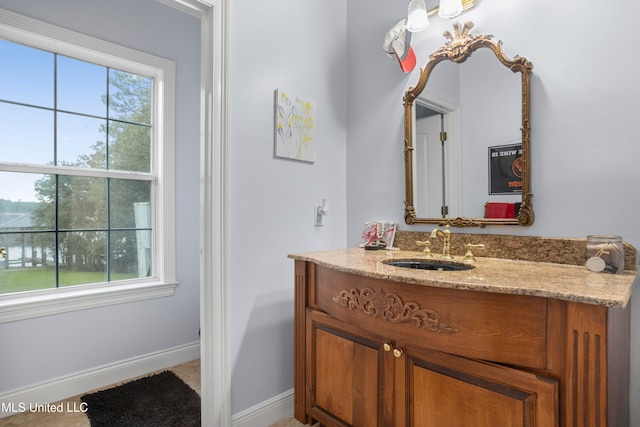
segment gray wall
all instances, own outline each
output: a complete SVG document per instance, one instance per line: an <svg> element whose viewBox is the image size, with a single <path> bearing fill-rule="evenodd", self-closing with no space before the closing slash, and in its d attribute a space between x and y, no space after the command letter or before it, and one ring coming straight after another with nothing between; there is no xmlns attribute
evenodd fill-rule
<svg viewBox="0 0 640 427"><path fill-rule="evenodd" d="M347 116L346 2L342 0L307 1L291 0L231 0L230 4L229 123L229 271L232 378L232 414L289 390L293 387L293 261L287 258L288 253L346 246L346 176ZM317 101L317 162L313 164L274 157L274 92L278 88ZM322 198L328 199L330 212L323 227L314 227L313 205L320 203Z"/></svg>
<svg viewBox="0 0 640 427"><path fill-rule="evenodd" d="M531 144L533 204L536 216L532 227L490 227L472 232L583 238L586 234L603 233L619 234L636 247L640 247L639 195L640 169L637 165L640 154L636 125L639 108L640 87L637 82L638 57L633 50L640 6L637 2L617 0L603 5L595 2L575 3L549 0L512 2L479 1L479 7L463 16L459 21L475 21L475 34L494 34L496 39L503 41L506 55L524 55L534 64L531 99ZM348 83L349 115L347 162L347 200L348 246L357 244L363 221L385 219L397 221L403 230L431 230L432 226L409 226L404 223L403 115L402 98L404 91L417 83L419 70L406 75L380 51L386 30L406 14L406 2L391 2L380 0L348 0ZM452 28L450 22L435 17L427 31L413 35L412 43L419 66L428 62L428 55L444 44L443 31ZM631 409L640 407L640 365L636 362L640 356L640 309L632 317L632 338ZM640 416L636 410L632 411L632 425L640 425ZM631 305L640 304L640 289L636 289ZM359 11L367 8L366 19L359 19ZM372 175L371 170L374 164L380 165Z"/></svg>
<svg viewBox="0 0 640 427"><path fill-rule="evenodd" d="M152 0L84 0L80 2L72 0L0 0L0 7L15 12L176 61L177 65L176 95L176 219L177 223L176 244L178 285L174 296L80 311L0 324L0 393L17 389L135 357L198 341L199 317L199 229L199 150L200 24L198 20Z"/></svg>

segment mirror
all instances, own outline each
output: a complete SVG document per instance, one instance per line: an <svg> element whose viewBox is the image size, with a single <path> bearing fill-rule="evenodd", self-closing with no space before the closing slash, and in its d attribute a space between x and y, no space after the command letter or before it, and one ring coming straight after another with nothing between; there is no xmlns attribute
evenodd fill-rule
<svg viewBox="0 0 640 427"><path fill-rule="evenodd" d="M448 30L443 34L449 41L431 55L428 63L421 71L417 85L408 89L404 97L405 121L405 220L406 224L429 223L459 227L492 225L496 224L531 225L534 219L530 189L530 144L529 137L530 79L533 66L527 59L519 56L510 59L502 52L502 43L493 41L491 35L470 35L473 22L466 22L462 28L455 21L453 35Z"/></svg>

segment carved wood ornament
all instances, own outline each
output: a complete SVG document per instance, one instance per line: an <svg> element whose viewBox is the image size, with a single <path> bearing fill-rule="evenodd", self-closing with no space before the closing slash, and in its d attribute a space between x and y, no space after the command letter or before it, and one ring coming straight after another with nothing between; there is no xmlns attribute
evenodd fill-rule
<svg viewBox="0 0 640 427"><path fill-rule="evenodd" d="M391 293L387 295L381 288L376 291L366 288L361 291L357 289L343 290L333 300L336 304L347 307L351 310L359 310L372 317L377 318L382 318L386 321L393 323L411 322L416 328L424 328L430 331L451 334L457 333L457 329L444 322L440 314L434 310L426 308L421 308L416 302L410 302L404 303L399 296Z"/></svg>

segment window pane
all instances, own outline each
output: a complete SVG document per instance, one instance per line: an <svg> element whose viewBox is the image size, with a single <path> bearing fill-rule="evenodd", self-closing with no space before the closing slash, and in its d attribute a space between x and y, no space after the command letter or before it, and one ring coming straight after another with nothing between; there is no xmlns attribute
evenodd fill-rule
<svg viewBox="0 0 640 427"><path fill-rule="evenodd" d="M110 223L112 228L151 228L151 207L150 203L151 185L151 181L130 180L110 179Z"/></svg>
<svg viewBox="0 0 640 427"><path fill-rule="evenodd" d="M59 238L59 258L60 262L59 281L59 286L64 286L103 282L107 282L106 265L107 243L106 232L92 232L72 232L60 233Z"/></svg>
<svg viewBox="0 0 640 427"><path fill-rule="evenodd" d="M109 69L109 118L117 120L150 125L151 123L151 87L152 79L118 70Z"/></svg>
<svg viewBox="0 0 640 427"><path fill-rule="evenodd" d="M111 261L110 266L111 272L110 281L118 280L147 277L151 275L151 230L131 231L115 231L111 233Z"/></svg>
<svg viewBox="0 0 640 427"><path fill-rule="evenodd" d="M153 129L154 109L153 78L93 63L96 56L80 51L72 57L0 39L0 246L9 253L6 259L0 258L0 294L25 291L148 277L153 274L152 261L155 186L150 174L157 171L155 165L156 135ZM103 52L97 52L106 61L127 68L128 60L120 61ZM149 180L126 174L119 171L149 173ZM144 74L154 75L156 67L134 68ZM34 169L33 165L48 165Z"/></svg>
<svg viewBox="0 0 640 427"><path fill-rule="evenodd" d="M89 177L67 176L60 175L58 178L58 214L59 228L63 230L96 229L105 229L107 225L106 210L106 206L107 190L106 186L107 180L103 178Z"/></svg>
<svg viewBox="0 0 640 427"><path fill-rule="evenodd" d="M55 226L55 206L47 200L47 192L53 197L55 190L55 180L53 176L49 175L9 172L0 172L0 183L11 183L11 185L0 185L0 233L5 233L21 231L54 230ZM53 188L48 184L53 183Z"/></svg>
<svg viewBox="0 0 640 427"><path fill-rule="evenodd" d="M102 117L106 117L106 105L107 69L106 67L58 55L57 58L57 109Z"/></svg>
<svg viewBox="0 0 640 427"><path fill-rule="evenodd" d="M151 156L151 128L147 126L111 121L109 123L109 164L108 169L115 170L122 170L140 172L150 172Z"/></svg>
<svg viewBox="0 0 640 427"><path fill-rule="evenodd" d="M0 258L0 294L56 287L55 260L55 233L12 233L10 234L0 234L0 247L5 247L7 254L6 258Z"/></svg>
<svg viewBox="0 0 640 427"><path fill-rule="evenodd" d="M53 108L54 90L54 57L52 53L0 39L0 79L0 99L50 108Z"/></svg>
<svg viewBox="0 0 640 427"><path fill-rule="evenodd" d="M52 111L4 103L0 102L0 161L7 162L41 164L53 164L54 116Z"/></svg>
<svg viewBox="0 0 640 427"><path fill-rule="evenodd" d="M102 169L106 169L106 155L105 136L106 120L72 114L58 113L57 132L58 136L57 141L57 164L60 165L97 168Z"/></svg>

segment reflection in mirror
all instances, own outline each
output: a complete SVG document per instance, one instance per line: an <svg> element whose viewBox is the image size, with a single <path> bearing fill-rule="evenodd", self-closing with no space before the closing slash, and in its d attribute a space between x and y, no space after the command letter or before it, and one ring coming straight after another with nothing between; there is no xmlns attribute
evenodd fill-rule
<svg viewBox="0 0 640 427"><path fill-rule="evenodd" d="M532 66L525 58L516 57L512 61L503 54L500 42L494 42L491 36L468 35L473 23L467 23L461 32L459 24L454 23L455 35L444 33L451 41L430 56L430 61L421 73L419 83L405 93L405 172L406 184L405 219L407 223L436 223L454 226L484 226L488 224L511 224L530 225L533 220L529 189L529 82Z"/></svg>
<svg viewBox="0 0 640 427"><path fill-rule="evenodd" d="M460 215L460 174L459 113L459 108L458 104L442 98L434 94L415 100L415 116L413 161L416 166L414 170L414 197L417 216L426 217L456 217Z"/></svg>

